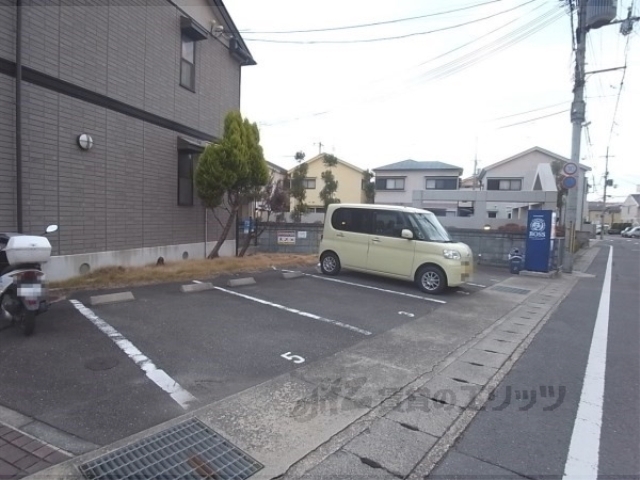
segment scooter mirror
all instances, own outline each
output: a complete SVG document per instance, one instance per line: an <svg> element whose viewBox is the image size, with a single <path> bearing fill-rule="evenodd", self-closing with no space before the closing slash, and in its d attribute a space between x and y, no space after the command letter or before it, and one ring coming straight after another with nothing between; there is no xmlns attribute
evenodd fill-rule
<svg viewBox="0 0 640 480"><path fill-rule="evenodd" d="M48 234L55 233L58 229L58 225L49 225L46 229L46 233Z"/></svg>

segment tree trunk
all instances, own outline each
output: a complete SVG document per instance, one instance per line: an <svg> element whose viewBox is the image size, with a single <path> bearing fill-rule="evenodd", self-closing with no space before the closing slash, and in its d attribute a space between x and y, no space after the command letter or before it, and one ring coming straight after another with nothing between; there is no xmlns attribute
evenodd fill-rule
<svg viewBox="0 0 640 480"><path fill-rule="evenodd" d="M250 231L246 236L243 241L243 244L239 253L238 252L238 257L244 257L244 256L250 245L252 240L254 239L254 234ZM257 236L257 231L256 234Z"/></svg>
<svg viewBox="0 0 640 480"><path fill-rule="evenodd" d="M267 227L262 227L261 231L258 228L258 222L256 218L253 228L254 228L254 232L250 231L248 235L244 239L242 247L239 253L238 252L238 257L244 257L247 251L250 246L252 240L257 240L264 232ZM267 219L267 223L269 222L270 214L269 212Z"/></svg>
<svg viewBox="0 0 640 480"><path fill-rule="evenodd" d="M208 256L209 259L218 258L219 256L219 251L226 239L233 225L234 225L238 210L239 206L233 206L231 210L230 214L216 243L214 247Z"/></svg>

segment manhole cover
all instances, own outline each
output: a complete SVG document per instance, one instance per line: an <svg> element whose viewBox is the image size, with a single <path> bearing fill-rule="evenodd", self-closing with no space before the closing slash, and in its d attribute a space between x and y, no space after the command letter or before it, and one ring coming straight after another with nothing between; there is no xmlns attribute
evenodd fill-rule
<svg viewBox="0 0 640 480"><path fill-rule="evenodd" d="M494 290L508 293L512 293L524 295L530 293L530 290L526 289L504 286L495 286L491 289Z"/></svg>
<svg viewBox="0 0 640 480"><path fill-rule="evenodd" d="M98 357L88 361L84 364L87 369L94 371L102 371L111 369L115 367L120 361L113 357Z"/></svg>
<svg viewBox="0 0 640 480"><path fill-rule="evenodd" d="M89 480L108 479L164 479L223 480L231 479L245 480L260 470L264 466L196 419L191 419L80 466L79 468L84 477Z"/></svg>

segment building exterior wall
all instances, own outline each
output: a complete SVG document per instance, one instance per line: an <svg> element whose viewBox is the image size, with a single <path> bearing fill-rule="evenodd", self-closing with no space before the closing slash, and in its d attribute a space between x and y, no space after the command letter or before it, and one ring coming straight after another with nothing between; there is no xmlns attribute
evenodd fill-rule
<svg viewBox="0 0 640 480"><path fill-rule="evenodd" d="M621 216L622 222L627 222L632 223L636 225L640 224L640 208L631 196L628 196L624 202L621 207Z"/></svg>
<svg viewBox="0 0 640 480"><path fill-rule="evenodd" d="M196 43L196 92L180 87L181 11L167 0L95 1L61 3L42 0L24 0L23 65L49 77L52 83L63 79L74 93L61 93L59 88L23 79L23 204L24 232L41 233L47 224L59 224L59 232L50 237L54 255L70 260L53 259L47 270L55 277L52 266L59 264L67 276L89 257L91 269L108 261L133 265L164 251L166 260L178 260L185 251L204 255L205 238L210 249L221 229L211 214L205 225L205 212L194 190L194 206L178 206L178 136L196 141L222 136L224 117L229 110L240 108L240 66L221 39L209 37ZM0 231L16 230L15 173L15 78L0 72ZM15 3L0 0L0 61L15 60ZM76 87L107 96L108 106L76 93ZM93 149L84 152L75 141L82 132L93 136ZM135 108L144 114L123 112L115 103ZM184 130L197 132L198 138L184 134ZM228 238L233 241L233 230Z"/></svg>
<svg viewBox="0 0 640 480"><path fill-rule="evenodd" d="M331 170L338 184L338 186L335 196L340 199L341 203L365 203L365 197L362 187L363 173L339 162L336 166L328 167L323 163L321 156L318 159L307 162L308 168L307 178L316 180L316 189L307 189L305 201L309 207L316 208L323 208L324 204L319 195L320 192L324 186L324 182L321 177L322 171ZM291 206L293 209L294 201Z"/></svg>
<svg viewBox="0 0 640 480"><path fill-rule="evenodd" d="M0 172L0 226L11 229L15 228L16 220L15 200L16 196L15 169L15 110L14 103L15 79L4 75L0 74L0 167L3 169ZM2 29L0 26L0 39L2 39Z"/></svg>
<svg viewBox="0 0 640 480"><path fill-rule="evenodd" d="M426 179L430 177L459 179L461 172L460 170L395 170L391 171L387 170L378 171L374 171L376 178L395 177L405 178L405 189L401 191L376 190L375 203L382 204L412 206L413 202L413 194L417 191L424 191L428 202L424 204L421 208L430 208L445 209L453 215L457 211L458 201L444 201L440 199L440 192L452 192L449 190L426 190Z"/></svg>
<svg viewBox="0 0 640 480"><path fill-rule="evenodd" d="M533 190L537 169L539 164L544 163L551 164L554 159L539 151L533 151L503 164L487 170L486 174L482 180L483 188L487 189L487 180L495 178L505 178L522 179L522 191L529 191Z"/></svg>
<svg viewBox="0 0 640 480"><path fill-rule="evenodd" d="M551 164L556 159L538 150L533 150L519 157L487 170L482 181L483 188L486 189L488 180L502 178L522 179L522 191L533 191L537 170L539 164ZM587 187L587 182L585 174L585 170L580 168L578 178L578 185L574 188L581 188L582 192L579 197L578 215L584 219L588 218ZM498 210L499 216L506 217L505 211ZM523 207L523 205L513 205L513 208Z"/></svg>
<svg viewBox="0 0 640 480"><path fill-rule="evenodd" d="M611 225L615 223L622 223L624 220L621 211L614 211L616 212L606 211L604 217L604 223ZM590 210L588 215L589 221L593 224L600 224L602 211L601 210Z"/></svg>

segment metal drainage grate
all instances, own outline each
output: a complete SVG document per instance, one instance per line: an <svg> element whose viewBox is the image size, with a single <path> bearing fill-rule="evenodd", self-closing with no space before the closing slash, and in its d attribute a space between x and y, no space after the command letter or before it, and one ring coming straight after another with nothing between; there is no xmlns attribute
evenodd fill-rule
<svg viewBox="0 0 640 480"><path fill-rule="evenodd" d="M491 289L498 291L509 293L513 293L518 294L525 295L531 292L531 290L513 287L503 286L496 286Z"/></svg>
<svg viewBox="0 0 640 480"><path fill-rule="evenodd" d="M191 419L92 461L81 465L79 469L85 478L90 480L107 479L163 479L224 480L245 480L263 468L261 464L202 423L196 419Z"/></svg>

